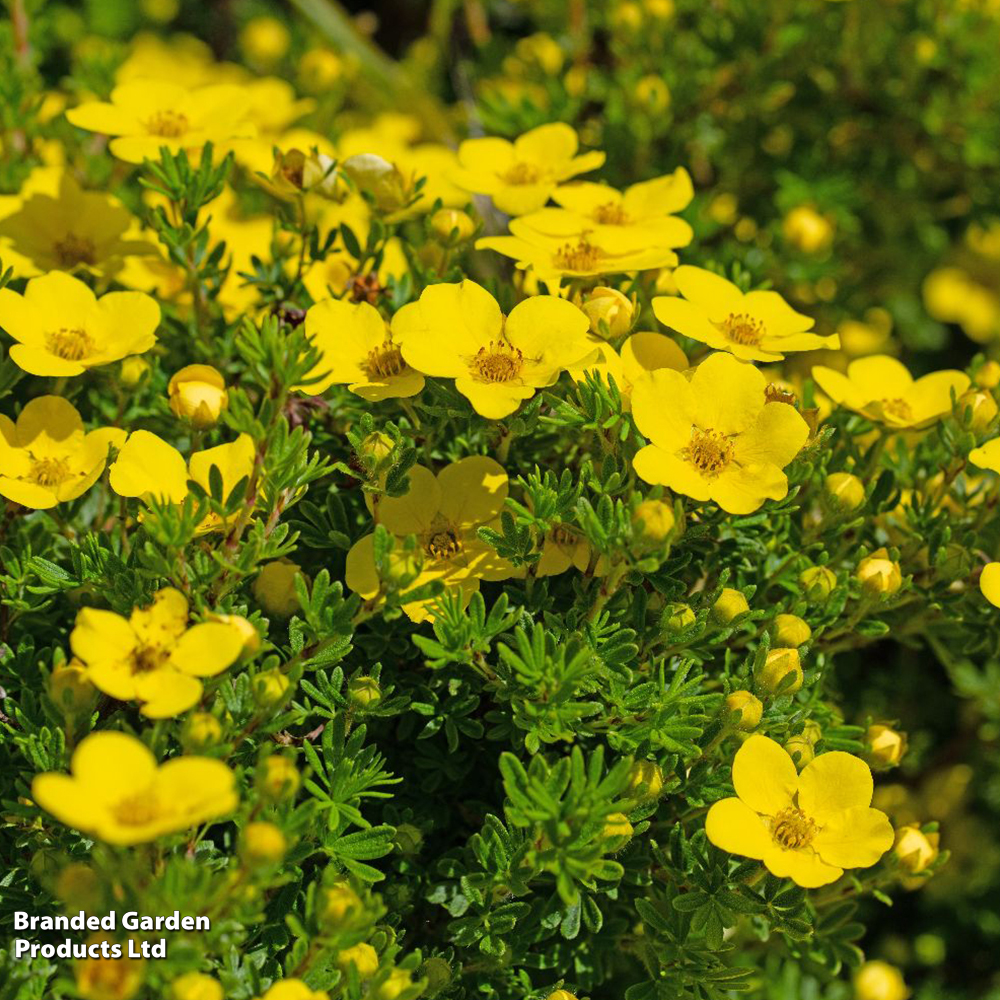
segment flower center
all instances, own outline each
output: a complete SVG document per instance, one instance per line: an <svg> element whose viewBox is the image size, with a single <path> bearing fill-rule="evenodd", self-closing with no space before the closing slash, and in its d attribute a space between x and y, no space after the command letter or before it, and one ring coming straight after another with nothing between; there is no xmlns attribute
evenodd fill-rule
<svg viewBox="0 0 1000 1000"><path fill-rule="evenodd" d="M489 346L480 348L472 362L472 372L483 381L491 383L499 383L511 381L518 376L523 365L523 355L521 351L502 338L496 342L490 341Z"/></svg>
<svg viewBox="0 0 1000 1000"><path fill-rule="evenodd" d="M45 487L58 486L71 477L71 472L68 460L64 458L47 457L33 460L30 477L36 484Z"/></svg>
<svg viewBox="0 0 1000 1000"><path fill-rule="evenodd" d="M385 378L401 374L406 366L399 348L393 344L390 340L386 340L382 345L369 351L365 366L369 376Z"/></svg>
<svg viewBox="0 0 1000 1000"><path fill-rule="evenodd" d="M817 831L816 824L799 809L793 806L789 806L779 812L773 819L771 825L771 832L773 840L783 848L790 849L805 847L812 841Z"/></svg>
<svg viewBox="0 0 1000 1000"><path fill-rule="evenodd" d="M621 203L609 202L596 208L593 213L593 219L600 224L613 225L624 225L630 221L630 217Z"/></svg>
<svg viewBox="0 0 1000 1000"><path fill-rule="evenodd" d="M124 826L143 826L160 817L163 812L159 799L152 788L148 788L142 791L126 797L120 800L112 807L112 811L117 821Z"/></svg>
<svg viewBox="0 0 1000 1000"><path fill-rule="evenodd" d="M147 673L161 668L166 662L169 655L167 651L155 645L147 644L138 647L132 654L132 670L134 674Z"/></svg>
<svg viewBox="0 0 1000 1000"><path fill-rule="evenodd" d="M93 353L95 345L94 340L86 330L78 328L63 328L46 334L46 344L51 353L66 360L77 361L84 359Z"/></svg>
<svg viewBox="0 0 1000 1000"><path fill-rule="evenodd" d="M737 344L745 346L753 346L758 344L766 334L766 327L762 322L746 314L731 314L721 324L717 324L730 340Z"/></svg>
<svg viewBox="0 0 1000 1000"><path fill-rule="evenodd" d="M182 113L169 110L155 112L146 122L146 128L149 134L169 138L176 138L185 134L189 129L189 122L186 116Z"/></svg>
<svg viewBox="0 0 1000 1000"><path fill-rule="evenodd" d="M882 411L887 415L902 421L911 421L913 418L913 412L911 407L907 401L901 398L894 398L890 399L881 399Z"/></svg>
<svg viewBox="0 0 1000 1000"><path fill-rule="evenodd" d="M566 525L560 524L551 529L549 536L554 545L561 547L569 547L574 545L579 537Z"/></svg>
<svg viewBox="0 0 1000 1000"><path fill-rule="evenodd" d="M506 183L517 186L537 183L542 175L539 168L533 164L524 162L514 162L501 176Z"/></svg>
<svg viewBox="0 0 1000 1000"><path fill-rule="evenodd" d="M704 430L693 428L690 444L680 453L697 468L701 474L709 478L713 478L719 475L733 458L733 445L725 435L712 429Z"/></svg>
<svg viewBox="0 0 1000 1000"><path fill-rule="evenodd" d="M54 254L62 268L71 269L81 264L92 265L96 263L96 249L93 242L89 238L79 237L72 233L68 233L64 238L56 241L53 246Z"/></svg>
<svg viewBox="0 0 1000 1000"><path fill-rule="evenodd" d="M461 540L456 530L449 525L432 532L426 542L425 547L427 554L436 559L446 559L453 558L461 552L463 547Z"/></svg>
<svg viewBox="0 0 1000 1000"><path fill-rule="evenodd" d="M567 243L553 255L553 265L561 270L572 271L589 271L596 268L603 255L602 251L588 242L585 237L581 237L576 245Z"/></svg>

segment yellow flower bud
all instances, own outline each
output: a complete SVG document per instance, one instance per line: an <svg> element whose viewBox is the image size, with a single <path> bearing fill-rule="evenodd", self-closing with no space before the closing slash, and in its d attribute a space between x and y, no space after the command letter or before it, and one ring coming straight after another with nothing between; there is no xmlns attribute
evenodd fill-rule
<svg viewBox="0 0 1000 1000"><path fill-rule="evenodd" d="M903 583L899 564L888 557L887 549L883 547L877 550L859 563L855 576L869 595L879 597L892 595L898 591Z"/></svg>
<svg viewBox="0 0 1000 1000"><path fill-rule="evenodd" d="M671 102L671 92L666 82L661 76L654 74L648 74L639 79L633 89L633 96L635 103L650 114L659 114L666 110Z"/></svg>
<svg viewBox="0 0 1000 1000"><path fill-rule="evenodd" d="M821 738L823 734L820 725L816 722L812 720L808 720L803 724L802 736L814 746Z"/></svg>
<svg viewBox="0 0 1000 1000"><path fill-rule="evenodd" d="M865 502L865 486L858 477L845 471L827 475L824 485L824 500L831 509L843 513L850 513L860 508Z"/></svg>
<svg viewBox="0 0 1000 1000"><path fill-rule="evenodd" d="M140 0L140 8L146 17L160 24L166 24L173 20L179 12L180 6L180 0Z"/></svg>
<svg viewBox="0 0 1000 1000"><path fill-rule="evenodd" d="M611 22L616 27L628 31L638 30L642 26L643 18L642 8L632 0L623 0L613 7Z"/></svg>
<svg viewBox="0 0 1000 1000"><path fill-rule="evenodd" d="M681 632L688 628L696 622L696 613L686 604L672 604L665 608L660 620L661 628L665 631L671 633Z"/></svg>
<svg viewBox="0 0 1000 1000"><path fill-rule="evenodd" d="M936 832L924 833L917 824L909 824L898 829L893 850L900 866L911 874L918 874L926 870L938 858L940 834Z"/></svg>
<svg viewBox="0 0 1000 1000"><path fill-rule="evenodd" d="M306 93L320 95L330 89L344 75L344 66L339 56L330 49L317 48L305 52L299 60L297 68L299 87Z"/></svg>
<svg viewBox="0 0 1000 1000"><path fill-rule="evenodd" d="M812 634L809 626L804 620L797 616L789 614L780 614L775 617L772 629L773 640L776 646L783 647L799 647L808 641Z"/></svg>
<svg viewBox="0 0 1000 1000"><path fill-rule="evenodd" d="M374 678L365 676L354 677L349 683L347 691L349 701L355 706L363 709L372 707L378 704L382 697L380 686Z"/></svg>
<svg viewBox="0 0 1000 1000"><path fill-rule="evenodd" d="M185 720L180 737L181 743L187 751L200 751L216 745L223 739L223 728L219 720L212 714L205 712L193 712Z"/></svg>
<svg viewBox="0 0 1000 1000"><path fill-rule="evenodd" d="M961 421L973 431L978 433L983 431L992 423L998 412L998 406L992 394L986 391L969 390L958 398L956 411Z"/></svg>
<svg viewBox="0 0 1000 1000"><path fill-rule="evenodd" d="M976 372L974 381L979 388L988 390L993 389L1000 385L1000 364L996 361L991 360L984 363Z"/></svg>
<svg viewBox="0 0 1000 1000"><path fill-rule="evenodd" d="M214 426L228 405L228 395L223 377L217 369L209 365L193 364L184 367L173 375L168 384L169 405L174 415L189 422L197 429L204 429Z"/></svg>
<svg viewBox="0 0 1000 1000"><path fill-rule="evenodd" d="M88 714L96 704L98 692L89 679L87 670L79 660L74 658L67 663L61 663L53 667L48 683L48 693L52 701L65 717L70 719Z"/></svg>
<svg viewBox="0 0 1000 1000"><path fill-rule="evenodd" d="M768 694L793 694L801 688L804 679L798 649L780 647L769 650L764 664L755 676L758 690Z"/></svg>
<svg viewBox="0 0 1000 1000"><path fill-rule="evenodd" d="M739 730L748 732L754 730L760 723L763 712L763 703L749 691L743 690L738 690L729 694L725 700L725 707L729 713L741 712L740 718L734 725Z"/></svg>
<svg viewBox="0 0 1000 1000"><path fill-rule="evenodd" d="M744 595L738 590L731 588L724 588L713 605L711 613L712 620L718 625L728 625L739 616L749 611L749 605Z"/></svg>
<svg viewBox="0 0 1000 1000"><path fill-rule="evenodd" d="M423 841L423 833L415 826L408 823L403 823L396 827L395 843L403 855L413 855L417 853Z"/></svg>
<svg viewBox="0 0 1000 1000"><path fill-rule="evenodd" d="M817 253L827 248L833 240L834 228L830 220L810 205L800 205L790 211L784 218L782 228L785 239L798 249L807 254Z"/></svg>
<svg viewBox="0 0 1000 1000"><path fill-rule="evenodd" d="M649 499L641 502L633 511L631 520L635 539L643 550L665 549L665 545L674 531L676 523L672 505L661 500Z"/></svg>
<svg viewBox="0 0 1000 1000"><path fill-rule="evenodd" d="M889 726L881 724L874 724L868 728L865 737L866 756L871 766L876 767L887 768L898 764L904 755L907 747L907 739L906 734L897 731Z"/></svg>
<svg viewBox="0 0 1000 1000"><path fill-rule="evenodd" d="M262 643L260 634L254 625L243 616L232 614L217 613L206 616L209 621L230 625L238 631L243 642L241 654L241 659L245 660L253 657L260 651Z"/></svg>
<svg viewBox="0 0 1000 1000"><path fill-rule="evenodd" d="M324 925L335 927L343 924L348 916L358 913L362 907L362 902L356 893L347 884L339 883L327 887L322 891L319 909L319 919Z"/></svg>
<svg viewBox="0 0 1000 1000"><path fill-rule="evenodd" d="M666 20L672 17L675 11L674 0L644 0L644 6L648 14L660 20Z"/></svg>
<svg viewBox="0 0 1000 1000"><path fill-rule="evenodd" d="M630 837L634 834L634 829L625 813L617 812L606 815L605 824L602 833L603 839L609 839L613 837Z"/></svg>
<svg viewBox="0 0 1000 1000"><path fill-rule="evenodd" d="M276 150L270 176L266 179L256 174L254 179L275 196L287 201L292 200L305 193L313 193L340 203L345 200L350 192L332 158L313 149L303 151L296 147L284 151Z"/></svg>
<svg viewBox="0 0 1000 1000"><path fill-rule="evenodd" d="M722 226L732 225L737 220L738 206L738 200L731 192L724 192L715 196L710 203L707 211L711 220Z"/></svg>
<svg viewBox="0 0 1000 1000"><path fill-rule="evenodd" d="M171 1000L223 1000L224 992L220 982L211 976L196 972L189 972L172 981L170 988Z"/></svg>
<svg viewBox="0 0 1000 1000"><path fill-rule="evenodd" d="M814 759L815 755L813 743L804 735L795 735L790 737L784 744L784 748L793 759L800 770Z"/></svg>
<svg viewBox="0 0 1000 1000"><path fill-rule="evenodd" d="M577 1000L577 997L573 994L566 990L560 989L548 995L547 1000Z"/></svg>
<svg viewBox="0 0 1000 1000"><path fill-rule="evenodd" d="M291 758L276 754L266 757L257 768L255 785L259 795L264 799L275 802L292 798L297 792L301 783L301 777L295 763Z"/></svg>
<svg viewBox="0 0 1000 1000"><path fill-rule="evenodd" d="M283 23L274 17L260 16L250 20L243 29L239 37L240 48L250 63L263 68L272 66L281 60L287 52L291 43L290 33Z"/></svg>
<svg viewBox="0 0 1000 1000"><path fill-rule="evenodd" d="M647 760L639 760L634 762L629 771L626 792L628 798L632 801L642 803L649 802L658 798L662 792L664 784L664 777L661 769L655 762Z"/></svg>
<svg viewBox="0 0 1000 1000"><path fill-rule="evenodd" d="M290 680L278 667L260 672L251 678L251 688L255 702L261 707L271 707L279 704L285 697L290 687Z"/></svg>
<svg viewBox="0 0 1000 1000"><path fill-rule="evenodd" d="M357 154L346 159L343 163L344 170L360 190L372 196L376 207L380 212L389 213L399 210L408 204L413 193L413 178L406 178L394 164L375 154Z"/></svg>
<svg viewBox="0 0 1000 1000"><path fill-rule="evenodd" d="M280 618L288 618L301 607L295 588L295 580L302 572L298 565L286 559L280 559L268 563L262 568L253 584L253 595L262 608L268 613Z"/></svg>
<svg viewBox="0 0 1000 1000"><path fill-rule="evenodd" d="M885 962L876 960L865 962L854 975L854 988L856 1000L905 1000L910 995L900 970Z"/></svg>
<svg viewBox="0 0 1000 1000"><path fill-rule="evenodd" d="M143 983L146 962L140 958L127 958L127 950L123 949L126 955L119 959L98 957L79 960L75 965L76 989L82 1000L130 1000L139 990ZM87 944L96 944L106 937L98 934L89 938Z"/></svg>
<svg viewBox="0 0 1000 1000"><path fill-rule="evenodd" d="M120 364L119 378L122 385L131 389L137 387L148 375L151 369L150 363L140 355L132 355L123 359Z"/></svg>
<svg viewBox="0 0 1000 1000"><path fill-rule="evenodd" d="M92 912L96 912L102 897L102 881L90 866L78 861L65 866L59 874L55 883L55 894L64 903L67 910L83 909Z"/></svg>
<svg viewBox="0 0 1000 1000"><path fill-rule="evenodd" d="M336 961L339 968L346 971L352 963L355 967L359 978L364 979L370 978L377 972L379 963L378 954L372 946L363 942L352 947L340 951Z"/></svg>
<svg viewBox="0 0 1000 1000"><path fill-rule="evenodd" d="M814 603L820 603L827 599L837 585L837 576L826 566L814 566L803 571L800 575L800 583L807 597Z"/></svg>
<svg viewBox="0 0 1000 1000"><path fill-rule="evenodd" d="M586 67L582 65L573 65L565 73L563 79L564 86L568 95L572 97L581 97L586 91L588 79L588 72Z"/></svg>
<svg viewBox="0 0 1000 1000"><path fill-rule="evenodd" d="M376 991L377 1000L396 1000L408 988L412 985L411 975L409 971L401 969L393 969L388 978L380 985Z"/></svg>
<svg viewBox="0 0 1000 1000"><path fill-rule="evenodd" d="M368 435L362 440L359 450L359 457L364 460L368 460L375 464L380 463L391 455L395 447L395 443L390 436L382 432L376 431Z"/></svg>
<svg viewBox="0 0 1000 1000"><path fill-rule="evenodd" d="M248 866L252 868L277 864L284 858L287 848L287 841L280 828L273 823L262 821L255 821L247 825L243 832L241 846L241 855Z"/></svg>
<svg viewBox="0 0 1000 1000"><path fill-rule="evenodd" d="M433 214L430 219L430 226L435 237L443 246L450 247L456 246L469 240L476 232L476 223L466 212L454 209L442 208Z"/></svg>
<svg viewBox="0 0 1000 1000"><path fill-rule="evenodd" d="M597 286L582 304L581 308L589 319L591 332L599 336L621 337L628 333L632 326L634 315L634 304L630 299L616 289L604 286Z"/></svg>

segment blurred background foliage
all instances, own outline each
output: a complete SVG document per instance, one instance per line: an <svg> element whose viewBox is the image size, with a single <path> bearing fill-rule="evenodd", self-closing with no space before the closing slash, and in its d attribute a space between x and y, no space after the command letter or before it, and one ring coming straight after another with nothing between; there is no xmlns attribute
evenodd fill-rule
<svg viewBox="0 0 1000 1000"><path fill-rule="evenodd" d="M698 194L685 214L697 233L684 262L738 264L816 317L819 332L841 331L845 358L876 352L899 353L915 371L966 366L976 352L1000 357L1000 7L996 0L447 0L394 0L341 7L322 0L286 3L233 0L106 0L42 4L28 1L28 13L48 38L40 71L52 87L69 77L79 90L106 94L137 32L190 33L209 45L217 58L239 60L323 97L327 128L358 127L382 110L411 110L423 120L426 138L447 142L470 133L515 136L542 122L564 120L577 127L583 145L608 151L601 178L618 185L688 167ZM995 981L1000 921L1000 665L974 670L892 636L837 662L845 716L859 723L861 711L906 720L911 750L876 802L897 822L940 820L950 865L918 892L897 896L893 906L868 905L866 951L903 966L920 1000L1000 996ZM768 1000L802 1000L818 994L805 960L801 980L788 971L759 987ZM15 192L29 166L7 145L0 163L0 186ZM15 103L16 78L2 66L0 115ZM2 58L17 61L7 22ZM309 60L318 47L333 58Z"/></svg>

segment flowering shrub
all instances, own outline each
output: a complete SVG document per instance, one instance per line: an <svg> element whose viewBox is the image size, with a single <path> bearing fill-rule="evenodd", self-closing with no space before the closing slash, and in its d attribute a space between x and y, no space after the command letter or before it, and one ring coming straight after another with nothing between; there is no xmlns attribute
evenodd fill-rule
<svg viewBox="0 0 1000 1000"><path fill-rule="evenodd" d="M657 0L434 4L428 33L395 63L327 0L298 0L296 19L275 4L148 0L75 7L14 1L0 33L0 562L0 764L3 774L0 1000L413 1000L428 997L504 1000L798 998L877 1000L1000 995L984 938L996 945L1000 608L1000 292L998 25L994 4L877 0L776 5ZM54 917L85 914L67 951Z"/></svg>

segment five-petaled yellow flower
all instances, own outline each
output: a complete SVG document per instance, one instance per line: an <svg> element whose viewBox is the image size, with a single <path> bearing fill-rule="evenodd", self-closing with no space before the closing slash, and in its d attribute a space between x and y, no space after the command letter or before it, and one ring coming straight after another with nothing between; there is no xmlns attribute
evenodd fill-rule
<svg viewBox="0 0 1000 1000"><path fill-rule="evenodd" d="M685 264L673 271L673 278L683 297L660 296L653 299L653 310L658 320L678 332L717 350L728 351L740 359L770 362L783 359L785 352L839 347L839 335L822 336L810 331L814 320L793 310L778 293L771 291L753 291L745 294L734 284L715 273Z"/></svg>
<svg viewBox="0 0 1000 1000"><path fill-rule="evenodd" d="M426 288L418 301L403 307L392 320L392 333L405 361L417 371L429 375L454 379L457 390L467 397L479 414L490 419L502 419L515 411L521 402L532 397L536 389L554 384L561 371L593 353L595 346L588 337L589 321L583 312L567 301L553 296L535 296L520 303L505 317L491 294L472 280L454 284L435 284Z"/></svg>
<svg viewBox="0 0 1000 1000"><path fill-rule="evenodd" d="M951 411L953 404L952 395L959 396L969 387L970 381L965 373L955 370L938 371L914 380L905 366L894 358L882 354L851 361L845 374L824 366L817 366L812 369L812 376L821 389L836 402L890 428L899 429L926 427Z"/></svg>
<svg viewBox="0 0 1000 1000"><path fill-rule="evenodd" d="M392 398L409 397L418 394L424 388L424 376L407 364L386 322L373 306L365 302L354 304L344 300L324 299L309 309L305 319L306 334L322 356L310 376L320 378L298 388L311 394L320 394L332 385L347 383L350 391L371 402Z"/></svg>
<svg viewBox="0 0 1000 1000"><path fill-rule="evenodd" d="M87 677L99 690L121 701L140 701L142 714L152 718L167 718L180 714L195 705L202 696L203 686L200 678L217 675L237 660L243 648L243 637L236 626L220 622L205 622L188 627L188 603L181 591L165 587L157 593L150 607L134 610L128 619L107 610L85 608L79 612L69 640L73 653L87 668Z"/></svg>
<svg viewBox="0 0 1000 1000"><path fill-rule="evenodd" d="M712 805L705 823L709 841L728 852L762 861L774 876L789 877L801 887L812 888L835 882L847 868L870 868L892 847L895 833L885 813L871 807L873 783L870 767L861 759L840 751L821 754L798 773L792 758L776 741L756 734L745 742L735 756L731 775L737 796L724 799Z"/></svg>
<svg viewBox="0 0 1000 1000"><path fill-rule="evenodd" d="M419 551L414 569L418 570L408 590L439 579L447 588L461 588L468 597L478 588L480 579L503 580L518 573L509 562L499 557L491 546L479 538L477 532L480 526L495 526L508 492L508 476L500 465L488 457L471 456L450 464L437 475L421 465L411 467L409 489L403 497L381 497L377 507L377 521L399 539L412 534L418 537ZM354 545L347 556L346 579L348 586L366 600L376 597L381 588L374 555L374 535L366 535ZM415 621L424 621L428 615L426 601L403 605L404 611Z"/></svg>
<svg viewBox="0 0 1000 1000"><path fill-rule="evenodd" d="M32 782L32 800L63 823L108 844L127 846L144 843L232 813L239 804L233 772L221 761L197 756L178 756L158 766L155 757L141 741L123 732L105 731L89 734L72 755L70 775L52 772L37 775Z"/></svg>
<svg viewBox="0 0 1000 1000"><path fill-rule="evenodd" d="M88 102L67 111L66 116L71 123L86 130L112 136L109 149L115 157L129 163L141 163L144 159L159 160L160 147L168 147L173 154L185 149L189 155L197 155L207 142L219 144L232 139L252 138L257 130L248 117L251 107L250 99L244 87L225 84L209 86L190 90L179 84L164 80L140 79L119 85L112 91L109 102Z"/></svg>
<svg viewBox="0 0 1000 1000"><path fill-rule="evenodd" d="M560 186L551 196L560 208L543 208L524 217L522 221L546 235L568 239L589 231L597 244L634 250L656 247L676 248L688 245L693 237L692 226L672 213L680 212L691 202L694 192L689 173L681 167L672 174L632 185L622 192L605 184L581 181Z"/></svg>
<svg viewBox="0 0 1000 1000"><path fill-rule="evenodd" d="M100 428L87 433L79 413L71 403L59 396L41 396L27 403L15 422L0 414L0 495L29 508L47 509L80 496L94 484L104 470L110 445L120 449L126 440L126 431L119 428Z"/></svg>
<svg viewBox="0 0 1000 1000"><path fill-rule="evenodd" d="M700 501L713 500L728 513L745 514L757 510L767 498L779 500L787 496L788 484L782 469L798 454L808 438L809 426L790 403L765 400L766 378L757 369L721 352L703 361L689 381L682 373L664 367L637 382L632 395L633 414L637 427L652 442L635 454L634 470L645 482L662 485Z"/></svg>
<svg viewBox="0 0 1000 1000"><path fill-rule="evenodd" d="M179 451L152 432L141 430L133 432L109 470L109 481L113 490L120 496L164 503L182 503L189 493L188 481L192 480L210 493L210 475L213 465L221 474L223 499L227 498L240 481L252 475L256 458L256 448L249 434L241 434L235 441L193 453L187 463ZM200 534L224 527L217 515L209 514L199 527Z"/></svg>
<svg viewBox="0 0 1000 1000"><path fill-rule="evenodd" d="M631 236L611 232L609 227L604 227L600 234L591 228L563 234L544 232L532 225L532 217L512 219L509 225L510 235L480 238L476 243L476 249L491 249L515 260L517 268L533 271L537 278L548 283L564 278L579 278L676 266L678 258L673 250L665 246L638 245ZM550 218L543 215L543 224Z"/></svg>
<svg viewBox="0 0 1000 1000"><path fill-rule="evenodd" d="M127 238L136 220L117 198L103 192L84 191L69 172L60 174L58 189L55 193L39 191L24 199L18 210L0 221L0 237L8 239L13 250L31 262L32 267L19 269L22 275L31 276L50 271L72 271L78 269L106 276L115 274L122 267L124 259L131 256L156 254L156 245L145 240Z"/></svg>
<svg viewBox="0 0 1000 1000"><path fill-rule="evenodd" d="M150 349L156 341L155 332L160 320L160 309L154 299L144 293L132 291L111 292L98 299L85 283L65 273L56 271L30 280L23 296L10 289L0 290L0 324L17 343L10 350L10 357L19 367L33 375L76 376L90 368L108 364L133 354L140 354Z"/></svg>
<svg viewBox="0 0 1000 1000"><path fill-rule="evenodd" d="M484 137L465 140L458 149L458 166L451 171L451 180L461 188L472 193L489 195L498 209L510 215L523 215L543 207L560 182L603 166L605 153L596 151L578 155L578 137L568 124L558 122L540 126L525 133L513 142L497 137Z"/></svg>

